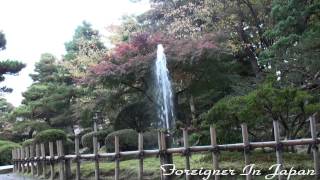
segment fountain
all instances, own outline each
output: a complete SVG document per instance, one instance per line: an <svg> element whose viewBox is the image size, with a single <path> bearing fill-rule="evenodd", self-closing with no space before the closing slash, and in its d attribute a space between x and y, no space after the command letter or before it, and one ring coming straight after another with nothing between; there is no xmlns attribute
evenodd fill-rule
<svg viewBox="0 0 320 180"><path fill-rule="evenodd" d="M167 68L167 64L166 57L164 53L164 49L162 45L160 43L157 47L157 58L155 64L155 76L156 99L157 103L159 106L157 110L157 113L160 120L157 126L169 132L174 126L174 113L173 96L171 83L169 77L169 72Z"/></svg>
<svg viewBox="0 0 320 180"><path fill-rule="evenodd" d="M167 66L166 56L165 56L163 47L160 43L157 47L157 58L155 64L155 85L156 101L158 106L157 111L158 117L160 120L158 123L158 127L162 130L165 137L164 142L165 140L166 148L170 148L172 144L172 139L173 139L171 135L170 130L172 130L174 126L174 114L173 95L171 83L169 77L169 72ZM161 155L160 154L161 164L173 164L172 155L173 154L165 153ZM164 180L169 180L172 178L168 176L164 176ZM170 167L166 167L165 170L169 172Z"/></svg>

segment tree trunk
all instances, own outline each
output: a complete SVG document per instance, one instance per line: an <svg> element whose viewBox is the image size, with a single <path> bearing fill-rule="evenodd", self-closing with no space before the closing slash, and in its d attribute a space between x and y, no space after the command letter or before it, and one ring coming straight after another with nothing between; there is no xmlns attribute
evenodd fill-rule
<svg viewBox="0 0 320 180"><path fill-rule="evenodd" d="M237 30L239 36L243 44L243 47L245 52L248 57L253 71L255 75L258 79L261 79L261 70L258 64L258 61L255 53L251 43L248 38L244 30L244 24L243 26L244 20L244 15L241 9L241 4L239 0L237 1L238 5L239 24Z"/></svg>
<svg viewBox="0 0 320 180"><path fill-rule="evenodd" d="M194 99L193 95L190 95L189 103L190 107L191 114L192 118L192 123L197 123L196 122L196 112L195 108ZM188 123L187 126L189 126L192 124L190 123Z"/></svg>
<svg viewBox="0 0 320 180"><path fill-rule="evenodd" d="M308 145L307 154L311 154L312 146L311 144Z"/></svg>

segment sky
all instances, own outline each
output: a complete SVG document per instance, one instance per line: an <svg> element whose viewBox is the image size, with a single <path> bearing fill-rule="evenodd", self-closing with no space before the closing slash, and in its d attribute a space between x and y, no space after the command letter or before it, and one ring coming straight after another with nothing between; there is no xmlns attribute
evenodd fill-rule
<svg viewBox="0 0 320 180"><path fill-rule="evenodd" d="M0 31L2 30L6 37L7 43L6 50L0 52L0 60L13 59L21 61L27 65L17 76L6 76L6 80L0 84L0 86L7 86L15 90L11 93L1 95L15 106L19 106L23 98L21 94L33 83L29 75L33 71L35 62L39 60L42 53L48 52L53 54L59 58L65 53L64 43L71 40L74 33L75 28L85 20L90 23L94 29L98 29L103 36L107 36L106 26L113 24L119 24L122 16L125 15L139 14L151 8L147 0L143 0L137 3L133 3L128 0L1 0L0 23Z"/></svg>

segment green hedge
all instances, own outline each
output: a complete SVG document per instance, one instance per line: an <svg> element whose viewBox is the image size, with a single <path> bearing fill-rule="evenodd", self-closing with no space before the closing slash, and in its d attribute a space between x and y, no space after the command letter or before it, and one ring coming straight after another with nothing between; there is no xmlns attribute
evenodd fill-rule
<svg viewBox="0 0 320 180"><path fill-rule="evenodd" d="M10 141L0 141L0 165L5 165L10 164L12 157L12 150L15 148L22 147L18 144Z"/></svg>
<svg viewBox="0 0 320 180"><path fill-rule="evenodd" d="M38 132L43 131L49 129L50 129L50 127L46 122L42 122L36 121L27 120L25 121L19 121L14 124L13 129L16 133L22 133L30 130L31 128Z"/></svg>
<svg viewBox="0 0 320 180"><path fill-rule="evenodd" d="M22 146L25 146L23 147L28 146L34 143L34 139L29 139L25 140L22 144Z"/></svg>
<svg viewBox="0 0 320 180"><path fill-rule="evenodd" d="M51 141L51 142L55 142L57 140L61 140L66 141L67 139L67 135L63 130L57 129L47 129L49 130L45 130L38 133L36 135L34 138L35 142L38 143L47 143Z"/></svg>
<svg viewBox="0 0 320 180"><path fill-rule="evenodd" d="M122 129L109 134L106 139L106 150L109 152L114 152L114 136L119 136L119 140L120 150L123 151L137 150L138 146L138 134L135 130L131 129ZM157 147L158 145L157 136L157 132L156 130L152 130L147 132L146 131L143 135L144 141L143 140L144 145L144 149L153 149Z"/></svg>
<svg viewBox="0 0 320 180"><path fill-rule="evenodd" d="M158 148L158 131L156 130L153 130L145 132L143 136L144 136L144 149L154 149Z"/></svg>
<svg viewBox="0 0 320 180"><path fill-rule="evenodd" d="M100 145L104 145L104 140L107 136L109 134L112 132L112 129L104 129L106 130L102 130L97 132L91 132L84 134L81 138L82 146L85 147L86 147L92 150L93 148L93 135L96 135L98 139L98 143L99 141Z"/></svg>
<svg viewBox="0 0 320 180"><path fill-rule="evenodd" d="M74 141L70 140L72 139L67 138L66 141L63 141L64 149L64 153L67 154L73 154L75 153L74 149L75 145L74 146Z"/></svg>

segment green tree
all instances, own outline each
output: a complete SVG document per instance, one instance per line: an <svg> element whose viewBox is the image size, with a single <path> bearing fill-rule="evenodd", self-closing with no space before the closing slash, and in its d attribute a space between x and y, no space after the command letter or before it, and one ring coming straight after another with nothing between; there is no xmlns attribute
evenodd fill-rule
<svg viewBox="0 0 320 180"><path fill-rule="evenodd" d="M25 64L22 63L18 61L14 60L6 60L4 61L0 61L0 82L4 81L5 80L5 76L3 75L14 75L18 73L19 71L25 67ZM0 33L0 51L5 49L6 47L6 41L5 36L1 30ZM4 86L0 88L0 92L12 92L12 89Z"/></svg>
<svg viewBox="0 0 320 180"><path fill-rule="evenodd" d="M0 50L4 50L6 47L6 39L4 34L1 30L0 33Z"/></svg>
<svg viewBox="0 0 320 180"><path fill-rule="evenodd" d="M2 98L0 98L0 139L12 140L13 137L12 136L10 129L12 126L13 121L10 118L10 113L13 111L14 107L13 105L6 101L6 99Z"/></svg>
<svg viewBox="0 0 320 180"><path fill-rule="evenodd" d="M93 50L97 50L106 49L102 41L101 43L99 31L92 29L91 24L85 21L83 21L82 25L78 26L75 31L75 33L72 40L70 41L65 43L65 48L67 52L67 54L63 57L67 60L68 60L76 58L82 46L90 46L90 48L88 48L86 52L82 53L88 54Z"/></svg>
<svg viewBox="0 0 320 180"><path fill-rule="evenodd" d="M67 52L61 64L65 69L69 73L73 80L73 86L75 90L75 94L72 100L72 104L70 107L70 112L75 120L75 123L79 123L83 127L92 127L92 119L94 112L98 110L104 111L104 106L103 100L107 101L106 96L108 96L108 92L101 87L100 85L96 86L91 84L92 83L87 84L89 77L91 67L97 64L106 56L107 50L102 41L98 30L92 29L91 24L84 22L79 26L75 29L73 40L65 43L65 48Z"/></svg>
<svg viewBox="0 0 320 180"><path fill-rule="evenodd" d="M71 100L74 96L74 90L72 84L72 80L70 76L58 62L54 56L50 54L46 53L41 55L40 61L36 63L35 73L30 75L34 81L34 82L23 95L24 99L21 106L13 113L14 116L19 117L23 117L26 122L29 119L35 121L42 122L46 122L49 126L58 127L69 127L73 125L71 115L69 111ZM35 124L27 123L28 125L32 126ZM29 129L35 129L33 126Z"/></svg>
<svg viewBox="0 0 320 180"><path fill-rule="evenodd" d="M58 69L55 63L56 63L56 56L55 58L52 54L46 53L45 53L41 55L40 60L40 61L35 64L35 74L30 74L30 75L34 82L39 83L43 83L52 81L56 81L57 77Z"/></svg>
<svg viewBox="0 0 320 180"><path fill-rule="evenodd" d="M249 133L253 136L254 140L272 140L272 121L278 121L281 125L282 136L288 139L294 139L298 137L304 137L308 130L306 126L307 120L308 117L319 110L320 105L316 97L305 91L290 86L282 88L277 81L272 80L266 82L253 91L246 95L242 96L228 97L216 103L208 113L204 124L209 125L216 122L222 128L230 128L236 130L233 132L229 132L221 137L230 138L237 138L236 132L238 134L241 130L240 124L244 122L248 124L250 131Z"/></svg>
<svg viewBox="0 0 320 180"><path fill-rule="evenodd" d="M278 71L279 76L282 80L282 82L293 85L299 86L306 89L317 90L320 86L320 78L319 74L320 64L319 58L320 54L319 52L320 46L320 19L319 12L320 2L309 0L304 1L294 0L282 1L278 0L273 2L272 7L272 17L275 24L266 34L274 39L274 43L271 47L264 51L262 58L266 64L270 64L272 67L271 72L275 73Z"/></svg>

